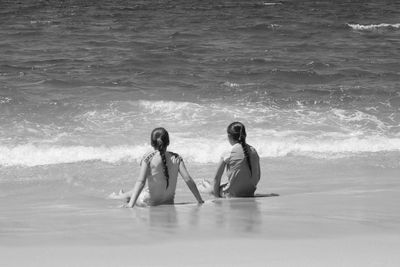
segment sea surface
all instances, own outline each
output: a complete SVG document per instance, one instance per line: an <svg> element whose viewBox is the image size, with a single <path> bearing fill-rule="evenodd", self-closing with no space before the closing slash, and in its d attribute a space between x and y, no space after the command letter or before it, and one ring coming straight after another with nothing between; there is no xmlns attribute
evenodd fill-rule
<svg viewBox="0 0 400 267"><path fill-rule="evenodd" d="M303 155L320 158L347 157L400 151L400 3L396 1L278 1L274 2L256 1L26 1L1 1L0 24L0 165L24 167L95 160L113 163L138 160L149 145L149 133L154 127L162 126L171 132L171 149L194 162L217 162L220 152L227 147L226 126L232 121L242 121L248 127L248 142L257 148L261 157L284 157L290 155Z"/></svg>
<svg viewBox="0 0 400 267"><path fill-rule="evenodd" d="M92 205L120 187L132 187L141 156L150 149L149 134L154 127L163 126L170 132L171 144L169 148L183 157L195 178L211 178L221 153L230 146L226 138L226 126L233 121L241 121L247 126L247 142L256 148L261 158L263 175L259 191L265 193L306 192L310 187L301 188L301 172L322 177L327 173L340 181L368 174L380 177L382 171L395 177L400 169L400 1L361 1L339 0L334 1L258 0L241 1L149 0L145 1L99 0L40 1L36 0L10 1L0 0L0 194L3 199L17 199L22 194L32 203L48 203L55 199L62 202L54 210L80 205L76 198ZM8 219L16 215L10 211L3 217L1 233L9 235L17 225ZM177 194L187 194L185 201L194 201L184 185L179 185ZM22 212L15 220L21 223L19 233L31 229L24 224ZM296 176L296 184L287 181ZM313 179L313 189L319 190Z"/></svg>

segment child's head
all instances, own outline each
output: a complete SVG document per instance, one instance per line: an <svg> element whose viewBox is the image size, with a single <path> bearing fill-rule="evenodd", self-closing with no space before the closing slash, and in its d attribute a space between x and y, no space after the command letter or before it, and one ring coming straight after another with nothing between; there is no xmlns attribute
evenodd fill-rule
<svg viewBox="0 0 400 267"><path fill-rule="evenodd" d="M166 129L162 128L163 127L154 128L151 134L151 146L155 149L156 149L160 151L165 151L170 142L169 139L169 135Z"/></svg>
<svg viewBox="0 0 400 267"><path fill-rule="evenodd" d="M240 122L233 122L227 127L227 131L229 140L231 140L235 143L237 142L241 143L245 143L246 141L246 133L245 126Z"/></svg>

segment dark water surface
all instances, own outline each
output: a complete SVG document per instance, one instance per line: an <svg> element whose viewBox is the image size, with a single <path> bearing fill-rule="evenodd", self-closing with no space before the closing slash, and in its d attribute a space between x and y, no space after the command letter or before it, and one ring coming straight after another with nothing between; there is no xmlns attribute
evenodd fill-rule
<svg viewBox="0 0 400 267"><path fill-rule="evenodd" d="M0 166L30 166L96 160L112 163L137 160L147 148L149 131L155 126L164 125L171 133L171 148L194 163L216 162L221 151L226 148L225 126L233 120L243 121L248 129L248 142L257 148L262 157L281 157L296 155L318 158L352 157L362 155L367 157L400 152L400 3L396 1L275 1L100 1L0 1Z"/></svg>

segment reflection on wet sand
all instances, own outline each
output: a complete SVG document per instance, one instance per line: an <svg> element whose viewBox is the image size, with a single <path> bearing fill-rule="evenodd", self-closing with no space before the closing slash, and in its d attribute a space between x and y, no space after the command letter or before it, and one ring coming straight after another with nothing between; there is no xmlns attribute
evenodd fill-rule
<svg viewBox="0 0 400 267"><path fill-rule="evenodd" d="M142 208L138 208L135 212L135 218L138 222L148 233L153 234L172 235L185 238L189 236L205 237L218 235L229 236L245 235L251 233L257 233L261 231L262 227L262 218L259 206L260 202L255 198L240 198L236 199L219 199L211 200L203 205L188 204L180 205L165 205L156 207Z"/></svg>
<svg viewBox="0 0 400 267"><path fill-rule="evenodd" d="M177 213L175 205L162 205L162 206L139 208L136 209L134 218L144 227L150 232L155 233L159 232L164 233L174 233L176 229L179 225Z"/></svg>
<svg viewBox="0 0 400 267"><path fill-rule="evenodd" d="M218 229L227 231L235 234L239 234L256 233L260 231L260 227L262 223L262 217L260 212L259 203L256 198L240 198L236 199L228 199L214 200L213 202L215 205L215 224Z"/></svg>

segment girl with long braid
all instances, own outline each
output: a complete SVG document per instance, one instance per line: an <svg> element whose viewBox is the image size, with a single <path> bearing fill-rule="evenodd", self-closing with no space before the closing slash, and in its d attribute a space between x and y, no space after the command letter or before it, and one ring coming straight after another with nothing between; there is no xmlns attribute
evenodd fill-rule
<svg viewBox="0 0 400 267"><path fill-rule="evenodd" d="M260 178L260 172L259 157L256 150L251 146L246 143L247 134L246 133L245 126L239 122L233 122L227 127L228 140L232 147L230 150L223 154L219 163L217 171L214 178L213 194L217 197L251 197L253 196ZM226 169L226 174L228 178L228 182L221 185L221 179L225 169Z"/></svg>
<svg viewBox="0 0 400 267"><path fill-rule="evenodd" d="M180 173L189 188L199 203L203 203L202 199L195 183L188 172L182 158L177 154L166 150L169 144L169 134L165 129L160 127L153 130L151 134L151 145L154 150L144 155L141 164L139 176L133 189L128 192L121 191L117 194L113 192L108 198L125 200L129 203L125 207L132 207L136 204L141 205L149 205L151 206L165 204L173 204L177 182L178 173ZM147 180L147 189L143 190Z"/></svg>

